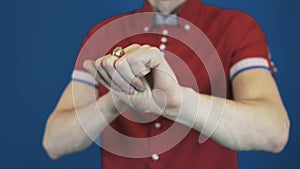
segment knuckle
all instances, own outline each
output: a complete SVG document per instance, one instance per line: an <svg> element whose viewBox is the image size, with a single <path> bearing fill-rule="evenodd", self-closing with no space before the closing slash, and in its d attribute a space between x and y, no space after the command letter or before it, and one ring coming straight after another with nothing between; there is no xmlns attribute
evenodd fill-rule
<svg viewBox="0 0 300 169"><path fill-rule="evenodd" d="M158 52L160 51L157 47L153 47L153 46L148 49L154 51Z"/></svg>
<svg viewBox="0 0 300 169"><path fill-rule="evenodd" d="M144 46L140 46L143 48L150 48L150 45L142 45Z"/></svg>
<svg viewBox="0 0 300 169"><path fill-rule="evenodd" d="M85 62L84 60L83 67L89 72L93 71L93 69L95 69L92 63L90 62L92 61L86 60Z"/></svg>
<svg viewBox="0 0 300 169"><path fill-rule="evenodd" d="M142 46L136 43L133 44L129 46L132 47L139 47Z"/></svg>
<svg viewBox="0 0 300 169"><path fill-rule="evenodd" d="M124 69L125 65L123 61L117 61L115 64L116 69L120 71L120 70Z"/></svg>
<svg viewBox="0 0 300 169"><path fill-rule="evenodd" d="M106 60L105 59L102 63L102 67L105 68L109 65L108 64Z"/></svg>
<svg viewBox="0 0 300 169"><path fill-rule="evenodd" d="M149 50L152 52L150 52L153 57L154 55L157 59L161 60L163 58L164 54L162 51L155 47L154 47Z"/></svg>
<svg viewBox="0 0 300 169"><path fill-rule="evenodd" d="M152 47L149 49L153 54L161 56L160 55L162 54L161 50L156 47Z"/></svg>
<svg viewBox="0 0 300 169"><path fill-rule="evenodd" d="M98 70L99 67L101 67L103 58L98 58L95 62L95 66Z"/></svg>
<svg viewBox="0 0 300 169"><path fill-rule="evenodd" d="M114 67L114 63L113 65L114 61L111 59L113 58L108 58L102 61L102 65L105 69L106 68L110 69Z"/></svg>

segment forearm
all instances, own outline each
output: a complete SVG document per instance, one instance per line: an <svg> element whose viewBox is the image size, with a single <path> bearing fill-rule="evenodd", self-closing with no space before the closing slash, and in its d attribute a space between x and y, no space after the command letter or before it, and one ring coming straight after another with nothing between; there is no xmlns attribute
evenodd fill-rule
<svg viewBox="0 0 300 169"><path fill-rule="evenodd" d="M236 150L261 150L275 152L280 151L285 145L288 135L288 128L289 126L288 119L283 112L285 111L281 103L272 103L267 100L253 100L233 101L197 93L191 89L183 88L182 95L183 93L181 110L182 116L178 122L194 128L203 134L209 136L214 140L226 147ZM166 117L175 120L177 116L168 116Z"/></svg>
<svg viewBox="0 0 300 169"><path fill-rule="evenodd" d="M46 130L44 138L44 145L48 152L51 157L55 159L66 154L82 150L90 145L94 139L98 137L100 133L106 126L109 123L118 116L118 114L110 98L110 94L107 94L98 99L98 100L76 109L52 114L47 123Z"/></svg>

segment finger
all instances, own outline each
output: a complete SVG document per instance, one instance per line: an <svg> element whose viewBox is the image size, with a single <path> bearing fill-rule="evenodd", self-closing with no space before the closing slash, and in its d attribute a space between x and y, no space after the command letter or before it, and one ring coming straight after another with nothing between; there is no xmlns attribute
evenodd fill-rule
<svg viewBox="0 0 300 169"><path fill-rule="evenodd" d="M107 83L100 75L97 71L96 67L95 66L95 61L91 60L86 60L85 62L84 60L83 67L91 74L92 74L93 77L95 77L95 79L107 88L108 88L108 84Z"/></svg>
<svg viewBox="0 0 300 169"><path fill-rule="evenodd" d="M141 48L139 49L147 49L152 47L149 45L143 45L139 47Z"/></svg>
<svg viewBox="0 0 300 169"><path fill-rule="evenodd" d="M115 63L118 59L117 57L113 56L107 56L109 57L105 57L102 62L103 70L101 70L101 71L105 70L107 74L110 78L111 82L110 84L112 85L112 83L113 83L123 91L128 94L133 94L135 89L125 80L123 78L118 72L115 67Z"/></svg>
<svg viewBox="0 0 300 169"><path fill-rule="evenodd" d="M136 89L139 91L144 91L145 89L145 87L142 81L137 77L135 75L132 71L129 64L128 65L127 59L121 59L123 60L118 60L115 65L116 69L121 76L125 79L127 83L131 85Z"/></svg>
<svg viewBox="0 0 300 169"><path fill-rule="evenodd" d="M124 80L122 76L116 71L115 72L113 76L112 74L113 78L112 76L112 81L111 85L112 89L114 89L118 88L120 90L116 90L119 92L123 92L130 95L134 94L136 90L128 83Z"/></svg>
<svg viewBox="0 0 300 169"><path fill-rule="evenodd" d="M100 78L99 74L98 74L96 69L94 65L94 62L96 61L90 60L85 60L83 64L84 69L87 70L98 82L100 79Z"/></svg>
<svg viewBox="0 0 300 169"><path fill-rule="evenodd" d="M131 45L124 49L125 53L126 54L118 59L118 60L122 60L125 59L134 52L139 49L144 49L152 47L148 45L141 45L143 46L136 44L132 44L134 45Z"/></svg>
<svg viewBox="0 0 300 169"><path fill-rule="evenodd" d="M118 85L114 83L114 82L113 80L109 88L108 89L113 92L116 93L124 93L124 92Z"/></svg>
<svg viewBox="0 0 300 169"><path fill-rule="evenodd" d="M137 44L133 44L125 49L126 51L124 56L118 59L118 60L115 64L115 66L118 72L127 82L127 83L131 85L136 89L140 91L144 91L145 89L145 87L142 81L134 75L127 61L127 57L133 52L136 50L141 49L146 49L151 47L149 45L145 45L141 46ZM150 69L147 71L150 72Z"/></svg>
<svg viewBox="0 0 300 169"><path fill-rule="evenodd" d="M97 59L96 62L95 62L91 60L86 61L86 63L84 63L85 69L96 77L97 81L98 81L102 84L108 89L110 89L112 83L111 78L104 69L102 65L102 61L105 57L109 57L110 55L108 56L104 56L100 58ZM141 46L137 44L133 44L124 49L126 53L129 53L134 50L140 47ZM114 90L118 91L122 91L120 88L115 86L114 89Z"/></svg>
<svg viewBox="0 0 300 169"><path fill-rule="evenodd" d="M148 45L142 45L142 46L138 44L133 44L129 46L124 49L125 55L119 58L119 61L121 59L125 59L128 55L138 49L147 48L151 47Z"/></svg>
<svg viewBox="0 0 300 169"><path fill-rule="evenodd" d="M126 54L131 52L141 47L141 45L137 44L133 44L129 46L124 49L125 53Z"/></svg>
<svg viewBox="0 0 300 169"><path fill-rule="evenodd" d="M112 85L112 81L110 77L107 73L102 66L102 60L107 56L103 56L105 57L102 57L96 60L95 64L98 68L95 70L98 72L95 72L99 75L100 79L100 83L104 85L107 89L111 91L122 92L122 90L116 85Z"/></svg>
<svg viewBox="0 0 300 169"><path fill-rule="evenodd" d="M95 65L97 72L100 76L108 85L109 87L111 83L111 79L110 77L104 69L102 65L103 60L108 56L104 56L99 58L98 58L95 63Z"/></svg>
<svg viewBox="0 0 300 169"><path fill-rule="evenodd" d="M146 66L150 68L154 68L158 66L161 62L163 57L164 57L164 53L162 51L155 47L152 47L144 49L146 50L142 58L141 57L142 62L146 64Z"/></svg>

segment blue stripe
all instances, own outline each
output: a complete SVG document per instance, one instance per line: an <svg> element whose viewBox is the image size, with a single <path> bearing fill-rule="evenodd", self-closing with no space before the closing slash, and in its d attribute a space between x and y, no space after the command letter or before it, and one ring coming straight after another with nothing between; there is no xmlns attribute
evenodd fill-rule
<svg viewBox="0 0 300 169"><path fill-rule="evenodd" d="M77 79L73 78L72 80L74 81L83 83L96 88L99 88L99 86L89 82L79 79Z"/></svg>
<svg viewBox="0 0 300 169"><path fill-rule="evenodd" d="M269 67L263 66L250 66L252 67L247 67L242 69L238 71L232 76L230 80L232 81L237 75L245 71L253 69L257 69L257 68L261 69L265 69L269 71L269 72L273 74L272 72L273 72Z"/></svg>

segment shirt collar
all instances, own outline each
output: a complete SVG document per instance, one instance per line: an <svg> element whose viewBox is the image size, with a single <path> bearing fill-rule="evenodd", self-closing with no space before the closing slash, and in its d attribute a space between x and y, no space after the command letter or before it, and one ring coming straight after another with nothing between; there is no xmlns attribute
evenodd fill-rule
<svg viewBox="0 0 300 169"><path fill-rule="evenodd" d="M173 14L168 16L166 16L156 13L155 15L154 13L153 20L155 26L168 25L177 25L178 23L178 19L177 14Z"/></svg>
<svg viewBox="0 0 300 169"><path fill-rule="evenodd" d="M195 23L197 20L200 14L202 5L203 5L201 1L199 0L187 0L177 11L176 13L178 17L185 19L190 22L193 23ZM144 5L144 6L141 11L142 12L154 12L151 6L147 0L145 0Z"/></svg>

